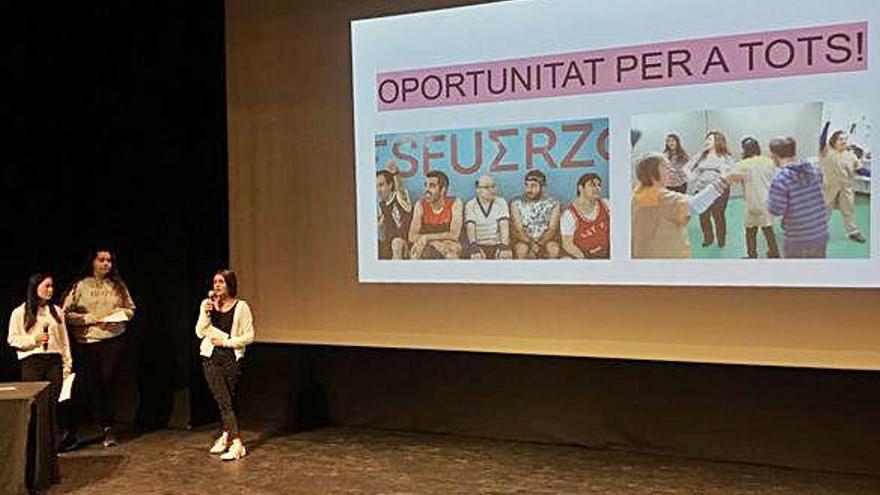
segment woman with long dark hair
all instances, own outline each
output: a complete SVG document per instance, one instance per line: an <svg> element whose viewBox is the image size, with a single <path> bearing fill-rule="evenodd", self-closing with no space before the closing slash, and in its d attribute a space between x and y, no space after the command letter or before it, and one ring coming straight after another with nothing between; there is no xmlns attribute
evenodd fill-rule
<svg viewBox="0 0 880 495"><path fill-rule="evenodd" d="M119 272L114 254L109 249L99 249L90 256L82 273L67 292L63 307L66 321L74 340L78 366L78 379L89 392L91 409L94 418L102 429L104 446L108 448L117 444L114 431L117 395L116 389L120 359L124 349L126 325L134 316L135 305Z"/></svg>
<svg viewBox="0 0 880 495"><path fill-rule="evenodd" d="M680 137L676 133L671 133L666 136L663 154L669 162L667 184L666 188L679 193L687 194L688 176L684 168L691 158L682 146Z"/></svg>
<svg viewBox="0 0 880 495"><path fill-rule="evenodd" d="M725 137L720 131L710 131L706 136L703 149L699 154L694 156L685 167L688 173L695 175L695 190L699 192L729 174L733 168L734 162ZM729 189L725 189L724 193L714 201L710 207L699 215L700 223L703 236L702 246L707 247L713 244L717 238L718 246L722 248L726 245L726 208L730 194Z"/></svg>
<svg viewBox="0 0 880 495"><path fill-rule="evenodd" d="M20 361L22 381L49 381L50 402L49 417L51 444L54 448L58 448L57 419L57 404L63 380L72 372L72 357L67 332L62 314L62 309L51 302L54 292L54 282L51 275L40 273L29 277L25 302L13 310L9 322L8 342L17 352L17 356ZM58 479L57 463L53 467L52 479Z"/></svg>
<svg viewBox="0 0 880 495"><path fill-rule="evenodd" d="M237 297L237 276L232 270L224 269L215 273L209 298L202 301L195 329L196 334L201 340L200 349L205 377L220 412L222 428L222 432L208 451L213 454L219 454L222 460L237 460L247 454L241 438L235 408L240 367L239 362L244 356L246 346L252 343L254 338L253 316L247 303Z"/></svg>

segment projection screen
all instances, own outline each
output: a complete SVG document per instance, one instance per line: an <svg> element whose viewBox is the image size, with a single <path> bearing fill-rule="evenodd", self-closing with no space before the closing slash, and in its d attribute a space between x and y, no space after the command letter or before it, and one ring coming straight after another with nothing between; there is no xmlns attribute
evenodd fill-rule
<svg viewBox="0 0 880 495"><path fill-rule="evenodd" d="M309 7L267 1L227 3L227 56L231 261L240 274L242 292L258 310L259 341L874 369L880 367L880 336L872 329L878 316L877 182L870 175L880 100L876 53L879 6L869 0L842 0L832 8L813 0L737 1L725 6L689 0L512 1L375 18L388 10L379 0ZM668 150L673 139L686 159ZM760 151L750 154L746 142L756 142Z"/></svg>
<svg viewBox="0 0 880 495"><path fill-rule="evenodd" d="M869 69L870 21L880 8L865 0L844 2L831 9L822 1L731 2L727 8L692 0L659 1L517 2L354 22L352 32L360 280L367 282L443 282L878 287L880 279L876 232L876 182L870 180L871 154L880 137L870 130L878 115L880 72ZM638 161L665 150L669 160L667 188L647 187L638 180ZM772 139L791 137L796 145L792 159L803 167L773 162ZM800 187L797 169L813 175L813 188ZM664 140L673 134L683 155L672 155ZM824 144L833 136L842 139L842 152ZM758 147L753 156L741 147L748 138ZM802 245L816 245L818 253L801 252ZM830 219L817 210L831 208ZM432 182L443 190L426 189Z"/></svg>

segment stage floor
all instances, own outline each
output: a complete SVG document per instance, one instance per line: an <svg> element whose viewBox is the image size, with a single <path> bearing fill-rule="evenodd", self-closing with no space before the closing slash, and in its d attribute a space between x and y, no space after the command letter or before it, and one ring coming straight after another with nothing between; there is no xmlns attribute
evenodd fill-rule
<svg viewBox="0 0 880 495"><path fill-rule="evenodd" d="M817 472L589 449L571 446L512 442L473 438L349 428L330 428L293 434L249 431L245 437L250 455L239 462L225 463L206 452L211 440L209 430L191 431L165 430L125 439L117 448L105 449L96 444L61 456L62 483L51 488L49 494L263 494L475 494L482 493L559 494L754 494L835 494L880 494L880 478Z"/></svg>

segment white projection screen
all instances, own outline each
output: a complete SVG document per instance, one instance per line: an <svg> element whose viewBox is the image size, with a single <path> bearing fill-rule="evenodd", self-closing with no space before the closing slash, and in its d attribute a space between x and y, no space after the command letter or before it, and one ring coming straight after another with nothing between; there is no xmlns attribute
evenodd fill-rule
<svg viewBox="0 0 880 495"><path fill-rule="evenodd" d="M880 4L869 0L842 0L833 6L817 0L733 1L713 4L694 0L511 1L452 8L443 0L418 2L420 12L389 16L381 0L305 7L289 2L227 2L227 62L231 262L240 275L241 294L255 306L259 341L865 369L880 369L880 335L873 327L880 316L877 181L871 177L872 155L880 145L877 38Z"/></svg>
<svg viewBox="0 0 880 495"><path fill-rule="evenodd" d="M819 148L824 126L847 131L847 147L858 146L861 160L853 154L850 169L870 170L870 154L880 138L871 128L877 117L880 77L869 65L870 21L880 10L875 1L857 0L829 6L825 1L732 2L728 7L691 0L517 2L354 22L352 32L360 280L368 282L459 282L878 287L880 280L876 232L876 183L859 171L844 186L847 217L835 209L822 239L803 231L823 228L784 219L783 208L794 218L822 203L823 188L836 188L818 179L814 195L768 209L769 176L785 169L770 163L769 140L789 136L796 140L797 161L811 161L818 170L832 165ZM668 134L675 134L694 163L678 164L691 178L670 178L689 187L684 197L647 198L654 191L638 190L634 164L647 152L663 152ZM690 202L718 176L743 168L749 173L704 213L670 223L664 211L676 208L674 201ZM440 171L450 205L437 198L430 203L438 218L421 208L428 171ZM773 258L789 244L823 244L823 261ZM768 228L778 249L767 249L770 240L761 235L760 258L747 260L747 227ZM759 173L742 158L741 140L752 137L760 146L767 170ZM391 166L401 198L380 198L375 185L392 179L374 173ZM533 170L543 174L539 199L525 195L526 175ZM705 135L718 130L728 143L703 157ZM578 180L589 173L602 187L578 196ZM496 188L480 200L477 178ZM853 223L866 242L851 241ZM801 194L801 188L790 193L780 177L780 194ZM490 257L516 259L503 264ZM711 237L701 231L706 221Z"/></svg>

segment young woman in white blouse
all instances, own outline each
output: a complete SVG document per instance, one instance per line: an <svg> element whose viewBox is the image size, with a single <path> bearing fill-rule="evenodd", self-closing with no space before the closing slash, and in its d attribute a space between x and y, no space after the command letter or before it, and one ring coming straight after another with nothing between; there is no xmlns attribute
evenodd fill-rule
<svg viewBox="0 0 880 495"><path fill-rule="evenodd" d="M236 460L246 455L246 450L242 441L234 406L238 390L238 379L240 372L239 362L244 356L246 346L253 342L254 336L253 317L248 304L243 300L237 298L237 276L232 270L220 270L213 276L211 296L202 302L195 330L197 336L201 339L200 350L205 377L220 412L222 428L222 432L208 451L213 454L219 454L222 460Z"/></svg>
<svg viewBox="0 0 880 495"><path fill-rule="evenodd" d="M50 396L50 417L52 445L57 447L57 404L63 379L71 373L73 361L62 309L51 302L54 292L54 282L49 274L35 274L29 278L25 302L13 310L9 322L8 342L17 352L17 356L20 361L22 381L48 381Z"/></svg>

